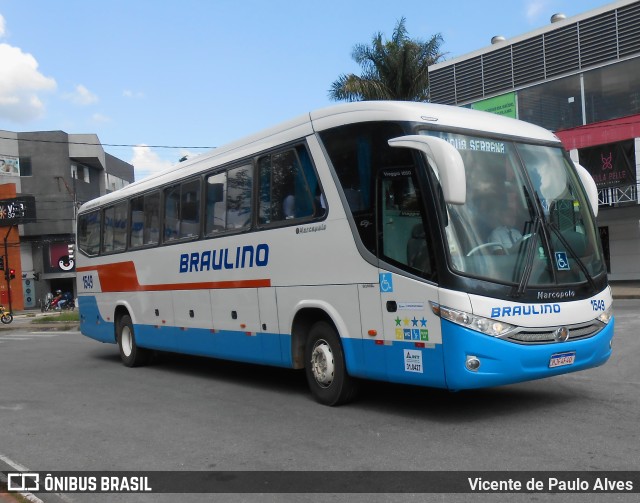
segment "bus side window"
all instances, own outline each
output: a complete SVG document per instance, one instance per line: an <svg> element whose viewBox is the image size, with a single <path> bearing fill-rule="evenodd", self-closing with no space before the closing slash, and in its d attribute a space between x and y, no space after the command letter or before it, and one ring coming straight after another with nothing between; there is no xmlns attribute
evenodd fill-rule
<svg viewBox="0 0 640 503"><path fill-rule="evenodd" d="M163 238L165 242L177 239L179 235L179 219L180 197L180 185L175 185L164 190L164 225Z"/></svg>
<svg viewBox="0 0 640 503"><path fill-rule="evenodd" d="M380 191L381 223L381 248L383 257L402 268L430 277L433 271L429 251L429 245L426 234L421 210L423 206L420 193L414 183L411 174L403 170L401 175L397 170L384 171L390 176L382 178Z"/></svg>
<svg viewBox="0 0 640 503"><path fill-rule="evenodd" d="M79 249L89 256L94 256L98 254L100 246L100 211L94 211L89 213L78 216L79 223L78 228L78 245Z"/></svg>
<svg viewBox="0 0 640 503"><path fill-rule="evenodd" d="M206 183L205 229L205 235L208 236L217 232L226 230L226 196L227 172L207 176Z"/></svg>
<svg viewBox="0 0 640 503"><path fill-rule="evenodd" d="M206 178L205 225L205 236L211 236L223 231L244 229L250 225L251 221L252 193L252 178L253 168L251 164L229 169L228 171L212 175Z"/></svg>
<svg viewBox="0 0 640 503"><path fill-rule="evenodd" d="M157 244L159 242L160 208L160 192L154 192L145 195L132 198L130 203L131 209L130 247L133 248Z"/></svg>
<svg viewBox="0 0 640 503"><path fill-rule="evenodd" d="M252 191L253 180L252 179L253 168L250 164L228 170L227 183L226 216L226 229L242 229L248 227L251 223Z"/></svg>
<svg viewBox="0 0 640 503"><path fill-rule="evenodd" d="M181 184L180 223L180 237L182 238L199 236L200 232L200 179L185 182Z"/></svg>
<svg viewBox="0 0 640 503"><path fill-rule="evenodd" d="M155 192L144 196L144 217L145 217L143 233L143 245L149 245L156 244L159 242L160 228L160 192Z"/></svg>
<svg viewBox="0 0 640 503"><path fill-rule="evenodd" d="M144 205L144 196L140 196L131 199L131 215L130 238L130 247L135 248L144 245L144 226L145 222Z"/></svg>
<svg viewBox="0 0 640 503"><path fill-rule="evenodd" d="M104 209L103 241L102 252L107 253L122 251L126 250L127 228L128 217L127 210L127 203L126 201Z"/></svg>
<svg viewBox="0 0 640 503"><path fill-rule="evenodd" d="M392 148L388 144L388 139L404 135L401 125L390 122L352 124L338 127L319 133L341 186L347 205L346 210L351 213L362 244L374 255L378 255L376 230L375 197L375 185L378 172L388 166L410 166L413 162L411 152L407 149Z"/></svg>
<svg viewBox="0 0 640 503"><path fill-rule="evenodd" d="M258 162L260 182L260 195L259 210L260 224L267 224L296 219L307 219L323 215L326 210L323 206L319 184L307 153L303 148L299 146L298 151L292 149L261 157Z"/></svg>

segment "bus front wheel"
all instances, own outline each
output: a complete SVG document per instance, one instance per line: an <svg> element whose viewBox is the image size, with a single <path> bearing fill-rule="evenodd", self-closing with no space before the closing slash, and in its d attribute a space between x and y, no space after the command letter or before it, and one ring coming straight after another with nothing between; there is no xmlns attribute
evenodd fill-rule
<svg viewBox="0 0 640 503"><path fill-rule="evenodd" d="M315 399L320 403L332 406L343 404L353 399L357 391L357 382L347 373L344 359L344 355L338 334L332 325L324 321L318 321L311 327L305 350L305 372L310 389Z"/></svg>
<svg viewBox="0 0 640 503"><path fill-rule="evenodd" d="M121 359L124 365L128 367L133 367L145 365L149 361L150 355L150 351L143 348L138 347L136 343L134 329L132 321L129 315L124 315L120 317L117 326L117 342L119 347Z"/></svg>

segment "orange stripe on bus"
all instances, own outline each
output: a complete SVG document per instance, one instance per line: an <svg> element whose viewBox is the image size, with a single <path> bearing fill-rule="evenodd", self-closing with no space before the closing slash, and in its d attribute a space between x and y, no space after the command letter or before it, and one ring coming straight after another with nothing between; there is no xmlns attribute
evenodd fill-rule
<svg viewBox="0 0 640 503"><path fill-rule="evenodd" d="M141 285L138 280L138 276L133 261L127 261L118 263L81 267L76 268L76 272L97 271L99 278L102 292L152 291L191 290L218 289L251 288L262 288L271 286L271 279L236 280L161 284Z"/></svg>

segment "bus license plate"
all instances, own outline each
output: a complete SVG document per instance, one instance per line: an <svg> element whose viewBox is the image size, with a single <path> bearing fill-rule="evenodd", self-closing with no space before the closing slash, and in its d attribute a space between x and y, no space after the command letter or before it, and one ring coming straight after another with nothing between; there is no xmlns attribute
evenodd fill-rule
<svg viewBox="0 0 640 503"><path fill-rule="evenodd" d="M551 356L549 363L549 368L553 368L563 366L572 365L575 360L575 351L571 352L567 352L555 354Z"/></svg>

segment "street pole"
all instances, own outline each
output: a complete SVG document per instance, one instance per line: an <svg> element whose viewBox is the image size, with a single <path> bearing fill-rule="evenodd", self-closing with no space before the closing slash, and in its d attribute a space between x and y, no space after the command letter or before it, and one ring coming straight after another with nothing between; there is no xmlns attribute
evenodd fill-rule
<svg viewBox="0 0 640 503"><path fill-rule="evenodd" d="M8 237L11 231L15 224L11 224L4 238L5 270L4 270L7 287L8 301L9 309L9 313L12 313L12 299L10 283L11 281L10 275L9 273L10 269L8 253Z"/></svg>

